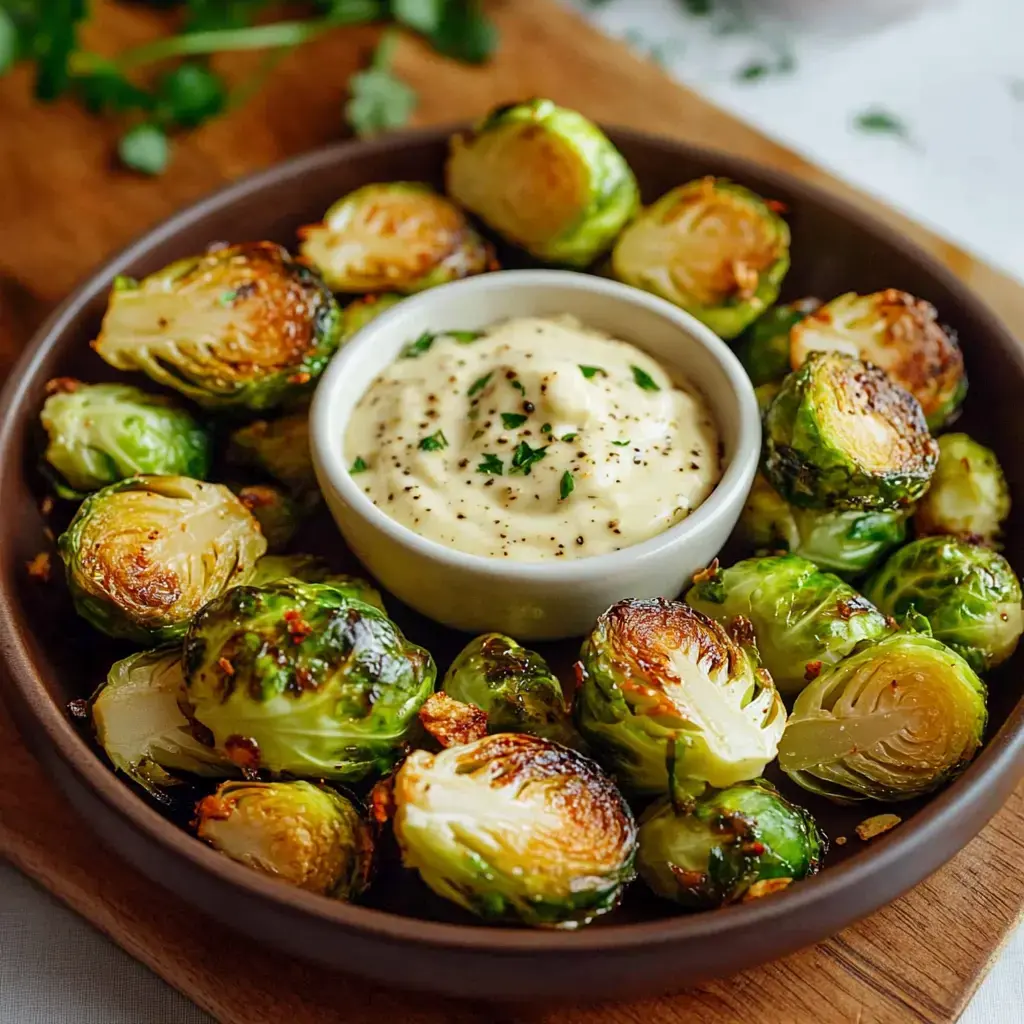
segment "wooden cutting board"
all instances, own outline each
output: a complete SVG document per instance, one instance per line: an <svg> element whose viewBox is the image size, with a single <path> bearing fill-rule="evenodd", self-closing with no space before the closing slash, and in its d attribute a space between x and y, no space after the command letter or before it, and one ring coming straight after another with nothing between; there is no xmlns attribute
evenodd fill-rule
<svg viewBox="0 0 1024 1024"><path fill-rule="evenodd" d="M678 995L626 1005L546 1007L470 1004L391 992L288 960L222 929L122 864L116 864L51 786L0 709L0 852L210 1013L229 1024L317 1024L390 1020L419 1024L521 1022L536 1024L726 1024L761 1020L776 1024L893 1024L954 1021L1017 922L1024 904L1024 865L1017 838L1024 829L1024 787L957 858L904 898L824 943L761 968ZM139 178L114 167L109 155L117 131L63 102L43 109L31 101L28 75L22 72L0 82L0 361L5 373L47 311L95 264L164 217L228 180L340 136L344 81L369 53L376 31L360 29L339 32L284 60L266 88L247 106L178 143L172 169L158 181ZM751 157L822 185L893 222L968 281L1012 326L1024 333L1024 287L849 187L678 85L550 0L509 0L492 5L503 33L500 55L487 69L469 69L444 62L412 39L402 44L397 70L420 91L419 123L469 118L496 103L540 93L604 121L648 129ZM139 8L99 3L86 40L102 53L153 37L162 17ZM256 58L238 57L226 69L243 70Z"/></svg>

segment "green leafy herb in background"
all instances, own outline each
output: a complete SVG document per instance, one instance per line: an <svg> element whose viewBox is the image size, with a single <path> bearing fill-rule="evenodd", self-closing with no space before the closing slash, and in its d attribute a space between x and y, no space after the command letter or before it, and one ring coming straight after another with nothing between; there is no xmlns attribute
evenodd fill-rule
<svg viewBox="0 0 1024 1024"><path fill-rule="evenodd" d="M910 132L905 122L885 109L879 107L875 107L864 111L854 117L853 124L857 130L870 133L893 135L906 141L910 140Z"/></svg>
<svg viewBox="0 0 1024 1024"><path fill-rule="evenodd" d="M35 96L46 102L69 94L93 114L123 118L126 127L117 151L125 165L147 174L159 173L169 161L171 133L194 128L243 103L259 88L278 60L293 49L345 26L390 21L424 36L437 51L458 60L475 64L488 60L497 45L497 31L476 0L317 0L313 3L271 3L265 0L149 0L149 6L181 8L176 32L108 58L81 48L79 31L90 15L88 0L0 0L0 75L22 60L35 66ZM390 31L384 34L368 68L352 76L345 111L349 125L361 136L405 125L416 106L415 90L395 76L391 66L396 36ZM253 75L240 82L228 83L207 61L218 53L266 50L266 59ZM271 7L280 20L268 20Z"/></svg>

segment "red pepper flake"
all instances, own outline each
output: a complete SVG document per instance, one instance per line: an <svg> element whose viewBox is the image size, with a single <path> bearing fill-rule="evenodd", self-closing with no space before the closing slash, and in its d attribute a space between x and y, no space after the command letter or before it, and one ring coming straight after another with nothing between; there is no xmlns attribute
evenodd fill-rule
<svg viewBox="0 0 1024 1024"><path fill-rule="evenodd" d="M788 212L788 205L781 201L776 199L766 199L765 204L773 213L782 214Z"/></svg>
<svg viewBox="0 0 1024 1024"><path fill-rule="evenodd" d="M287 378L288 383L299 385L303 385L309 382L311 375L307 372L300 372L292 375Z"/></svg>
<svg viewBox="0 0 1024 1024"><path fill-rule="evenodd" d="M261 760L260 748L254 739L237 735L231 735L225 740L224 751L228 759L240 768L247 777L253 776L260 766Z"/></svg>
<svg viewBox="0 0 1024 1024"><path fill-rule="evenodd" d="M224 656L218 659L218 665L225 675L232 676L235 674L235 670L230 660Z"/></svg>
<svg viewBox="0 0 1024 1024"><path fill-rule="evenodd" d="M203 820L226 820L230 817L237 803L233 799L220 797L216 794L212 794L203 798L197 803L195 811L196 816L193 822L193 827L198 827Z"/></svg>
<svg viewBox="0 0 1024 1024"><path fill-rule="evenodd" d="M816 679L822 671L823 663L819 660L811 662L807 663L805 670L804 677L807 682L810 682Z"/></svg>
<svg viewBox="0 0 1024 1024"><path fill-rule="evenodd" d="M43 551L35 555L31 560L26 563L26 568L28 573L31 578L39 582L48 582L51 576L52 567L51 560L51 556L49 552Z"/></svg>
<svg viewBox="0 0 1024 1024"><path fill-rule="evenodd" d="M762 842L752 842L744 843L741 847L741 852L745 854L756 856L760 856L764 854L766 848Z"/></svg>
<svg viewBox="0 0 1024 1024"><path fill-rule="evenodd" d="M89 715L89 704L87 700L79 698L69 701L67 705L67 709L70 715L75 718L81 720L88 719Z"/></svg>
<svg viewBox="0 0 1024 1024"><path fill-rule="evenodd" d="M48 381L45 387L46 393L50 395L61 393L71 393L77 390L81 386L81 382L74 378L70 377L57 377Z"/></svg>
<svg viewBox="0 0 1024 1024"><path fill-rule="evenodd" d="M308 623L304 621L299 611L295 609L291 609L283 615L287 630L292 639L293 643L300 644L313 632L313 628Z"/></svg>

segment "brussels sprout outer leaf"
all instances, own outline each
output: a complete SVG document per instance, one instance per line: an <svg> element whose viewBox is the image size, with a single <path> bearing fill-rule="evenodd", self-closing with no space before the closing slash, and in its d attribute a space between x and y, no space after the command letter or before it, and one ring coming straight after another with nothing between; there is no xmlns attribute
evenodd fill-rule
<svg viewBox="0 0 1024 1024"><path fill-rule="evenodd" d="M820 304L819 300L808 298L794 303L775 306L769 309L752 324L739 342L737 353L755 388L774 382L779 382L790 373L790 332L792 327L813 312Z"/></svg>
<svg viewBox="0 0 1024 1024"><path fill-rule="evenodd" d="M287 578L301 582L327 584L346 597L369 605L387 615L381 595L378 590L362 578L346 574L335 573L324 560L317 556L305 554L267 555L258 560L254 574L249 582L251 586L260 587Z"/></svg>
<svg viewBox="0 0 1024 1024"><path fill-rule="evenodd" d="M382 314L392 308L405 297L396 293L370 293L348 304L343 311L343 341L347 342L360 330Z"/></svg>
<svg viewBox="0 0 1024 1024"><path fill-rule="evenodd" d="M304 505L310 505L319 498L319 490L310 452L308 414L305 409L269 420L256 420L233 431L230 436L227 457L230 463L237 466L259 469L286 487L292 495Z"/></svg>

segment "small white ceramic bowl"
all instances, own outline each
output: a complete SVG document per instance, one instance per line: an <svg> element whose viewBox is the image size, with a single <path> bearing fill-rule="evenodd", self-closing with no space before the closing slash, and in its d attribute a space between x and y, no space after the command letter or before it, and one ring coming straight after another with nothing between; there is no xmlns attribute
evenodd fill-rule
<svg viewBox="0 0 1024 1024"><path fill-rule="evenodd" d="M607 607L625 597L676 597L694 572L713 560L734 527L756 473L761 437L758 405L747 374L726 344L694 318L665 301L628 286L591 275L563 271L523 270L491 273L438 287L407 299L363 328L333 359L317 389L311 412L311 451L322 492L346 542L371 573L386 588L416 610L448 626L469 632L502 631L522 640L553 639L584 634ZM616 552L557 562L512 562L460 552L419 536L374 505L347 472L343 441L351 411L371 383L411 339L428 330L481 329L511 316L574 314L585 324L635 344L699 389L710 404L724 448L724 474L711 496L687 518L656 537Z"/></svg>

